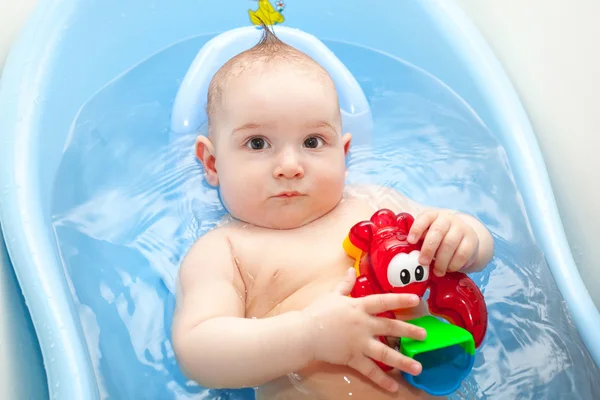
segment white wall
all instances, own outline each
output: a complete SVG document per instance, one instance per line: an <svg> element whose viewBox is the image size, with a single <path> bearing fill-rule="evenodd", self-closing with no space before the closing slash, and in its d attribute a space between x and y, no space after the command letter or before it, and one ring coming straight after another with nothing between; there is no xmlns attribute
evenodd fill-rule
<svg viewBox="0 0 600 400"><path fill-rule="evenodd" d="M0 0L0 69L4 64L9 48L17 33L28 14L33 8L37 0Z"/></svg>
<svg viewBox="0 0 600 400"><path fill-rule="evenodd" d="M595 241L600 235L600 41L600 0L457 0L481 31L505 68L517 89L535 129L542 149L570 245L581 274L598 308L600 309L600 246Z"/></svg>

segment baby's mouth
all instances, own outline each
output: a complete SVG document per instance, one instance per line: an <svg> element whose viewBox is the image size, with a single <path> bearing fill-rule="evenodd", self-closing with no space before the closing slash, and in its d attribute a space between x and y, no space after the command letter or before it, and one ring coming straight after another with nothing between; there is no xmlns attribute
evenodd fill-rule
<svg viewBox="0 0 600 400"><path fill-rule="evenodd" d="M295 191L284 191L286 192L281 192L275 196L273 197L280 198L290 198L302 196L304 195L299 192Z"/></svg>

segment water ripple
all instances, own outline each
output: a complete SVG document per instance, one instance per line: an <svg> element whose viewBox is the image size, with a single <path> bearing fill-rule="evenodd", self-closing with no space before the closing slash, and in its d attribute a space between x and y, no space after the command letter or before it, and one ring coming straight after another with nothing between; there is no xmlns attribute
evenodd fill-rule
<svg viewBox="0 0 600 400"><path fill-rule="evenodd" d="M201 168L193 154L194 135L172 137L168 131L170 108L185 66L173 67L177 60L188 60L199 45L192 40L177 45L145 61L98 94L86 104L76 122L56 178L52 208L54 227L65 269L72 287L102 398L187 399L252 399L252 390L208 391L185 379L177 365L170 340L170 323L174 307L175 282L180 260L194 241L217 224L224 213L217 192L203 181ZM600 398L599 373L581 341L545 261L534 240L502 146L469 109L447 89L418 70L377 53L337 43L328 43L360 81L372 107L375 121L375 138L369 145L353 147L349 161L349 183L369 182L394 187L422 203L473 213L493 231L497 252L488 269L472 276L484 293L489 310L489 332L476 357L474 371L452 398L463 399L593 399Z"/></svg>

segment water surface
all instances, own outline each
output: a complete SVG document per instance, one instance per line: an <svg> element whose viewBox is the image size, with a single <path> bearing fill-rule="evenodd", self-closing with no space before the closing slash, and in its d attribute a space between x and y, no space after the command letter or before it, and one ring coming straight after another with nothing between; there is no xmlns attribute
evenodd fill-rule
<svg viewBox="0 0 600 400"><path fill-rule="evenodd" d="M202 170L193 153L194 135L175 137L169 131L170 112L175 94L188 66L206 37L196 37L174 45L131 69L95 95L83 107L73 127L54 185L52 215L63 263L75 297L98 382L104 399L140 398L151 399L253 399L253 390L209 391L186 379L177 366L169 336L179 263L194 241L213 227L225 213L215 190L203 181ZM374 132L369 145L354 147L349 158L348 184L368 182L391 186L424 204L461 210L477 216L491 229L497 250L491 264L482 272L471 276L484 292L489 312L488 336L476 357L474 371L452 398L501 399L592 399L600 397L599 369L594 365L566 311L566 307L543 256L535 244L502 147L467 105L435 78L401 61L371 50L342 43L326 42L357 78L368 98L374 115Z"/></svg>

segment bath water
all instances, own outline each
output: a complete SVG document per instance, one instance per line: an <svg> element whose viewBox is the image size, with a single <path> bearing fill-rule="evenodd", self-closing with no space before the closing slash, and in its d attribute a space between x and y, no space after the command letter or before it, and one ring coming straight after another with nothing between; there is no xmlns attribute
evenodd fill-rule
<svg viewBox="0 0 600 400"><path fill-rule="evenodd" d="M184 378L176 362L170 336L178 268L183 256L196 239L215 226L225 213L215 189L206 184L193 151L194 135L174 136L169 131L170 110L179 84L198 49L209 38L199 36L176 44L138 64L114 80L83 105L69 135L53 189L52 217L66 275L69 279L102 398L187 399L253 399L253 390L207 390ZM353 148L348 160L348 184L367 182L391 186L424 204L461 210L479 217L494 234L496 250L494 260L483 272L471 275L485 295L489 313L489 329L483 345L477 352L473 371L452 399L557 399L568 398L591 399L600 397L599 373L580 339L540 250L536 246L502 146L466 104L441 82L417 68L385 54L344 43L326 42L357 78L369 100L374 116L374 134Z"/></svg>

